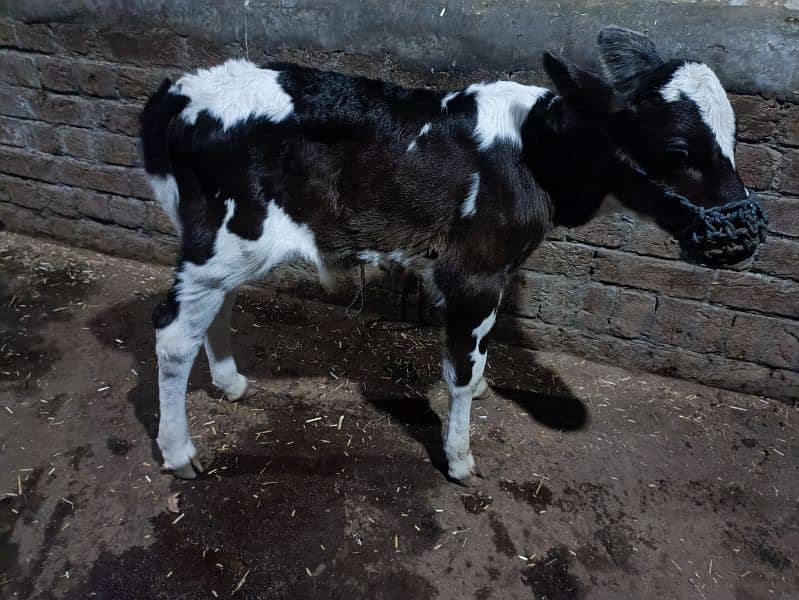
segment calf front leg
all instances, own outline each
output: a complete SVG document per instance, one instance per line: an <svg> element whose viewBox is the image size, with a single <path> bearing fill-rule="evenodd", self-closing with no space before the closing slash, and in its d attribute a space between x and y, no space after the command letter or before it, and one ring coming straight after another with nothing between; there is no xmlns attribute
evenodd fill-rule
<svg viewBox="0 0 799 600"><path fill-rule="evenodd" d="M470 412L472 399L486 390L483 375L487 358L486 337L494 325L502 291L487 287L478 293L461 294L456 292L446 299L446 350L443 362L443 374L449 390L449 405L447 421L443 434L444 448L448 463L448 473L451 478L467 485L472 483L476 472L474 459L470 450Z"/></svg>
<svg viewBox="0 0 799 600"><path fill-rule="evenodd" d="M189 436L185 407L186 388L191 369L206 332L222 306L225 299L224 290L203 287L184 278L171 289L166 300L154 310L153 319L156 330L156 352L158 360L158 369L160 417L157 441L164 460L163 467L181 478L195 478L195 470L202 471L196 449Z"/></svg>
<svg viewBox="0 0 799 600"><path fill-rule="evenodd" d="M237 293L237 289L225 294L225 299L219 311L207 331L204 342L205 350L208 360L213 384L222 390L230 401L236 401L244 396L248 387L248 379L238 372L231 348L231 331L230 327L231 315Z"/></svg>

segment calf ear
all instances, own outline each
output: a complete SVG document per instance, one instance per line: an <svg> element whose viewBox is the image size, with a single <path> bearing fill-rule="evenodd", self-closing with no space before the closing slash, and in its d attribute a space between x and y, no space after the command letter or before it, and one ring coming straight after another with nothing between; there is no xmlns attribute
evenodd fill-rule
<svg viewBox="0 0 799 600"><path fill-rule="evenodd" d="M606 73L616 89L626 94L635 90L638 78L663 63L663 61L651 40L642 34L634 31L616 26L607 26L600 31L598 38L598 44L602 63Z"/></svg>
<svg viewBox="0 0 799 600"><path fill-rule="evenodd" d="M561 58L549 52L544 52L543 59L543 68L552 81L558 93L574 107L584 112L601 113L614 112L622 108L621 102L613 87L596 75L567 62Z"/></svg>

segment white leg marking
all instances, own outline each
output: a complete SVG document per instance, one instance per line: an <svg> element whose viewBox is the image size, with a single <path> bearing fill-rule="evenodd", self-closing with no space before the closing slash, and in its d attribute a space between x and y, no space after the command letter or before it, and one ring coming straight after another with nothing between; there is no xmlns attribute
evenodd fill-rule
<svg viewBox="0 0 799 600"><path fill-rule="evenodd" d="M206 333L204 345L210 368L213 384L224 391L228 398L233 401L240 399L246 392L248 385L247 379L237 371L235 360L231 348L230 318L237 292L233 291L227 293L222 307Z"/></svg>
<svg viewBox="0 0 799 600"><path fill-rule="evenodd" d="M480 174L477 172L471 174L471 181L469 191L461 207L461 217L466 218L473 216L476 211L476 200L478 195L480 183Z"/></svg>
<svg viewBox="0 0 799 600"><path fill-rule="evenodd" d="M200 290L190 285L184 287L179 273L177 299L179 303L178 315L174 321L156 332L156 352L158 357L160 418L157 442L164 458L164 468L182 472L196 456L196 450L189 437L185 406L186 387L190 371L206 330L220 309L224 300L224 293L217 289Z"/></svg>
<svg viewBox="0 0 799 600"><path fill-rule="evenodd" d="M474 474L475 462L470 450L470 415L471 403L476 390L482 379L487 359L487 353L480 352L480 343L492 328L496 320L497 311L496 309L471 333L475 339L475 346L469 355L473 362L471 380L464 386L457 386L455 369L448 357L443 360L443 373L449 389L450 396L447 423L444 433L444 448L448 463L448 473L451 478L462 481Z"/></svg>

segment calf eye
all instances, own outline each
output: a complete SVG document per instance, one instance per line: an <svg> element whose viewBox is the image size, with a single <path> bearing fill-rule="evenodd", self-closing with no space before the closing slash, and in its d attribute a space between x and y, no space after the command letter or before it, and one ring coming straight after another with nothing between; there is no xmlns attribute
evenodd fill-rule
<svg viewBox="0 0 799 600"><path fill-rule="evenodd" d="M687 163L689 154L688 149L688 144L683 140L673 140L666 146L666 156L669 163L672 167L679 167L683 166Z"/></svg>

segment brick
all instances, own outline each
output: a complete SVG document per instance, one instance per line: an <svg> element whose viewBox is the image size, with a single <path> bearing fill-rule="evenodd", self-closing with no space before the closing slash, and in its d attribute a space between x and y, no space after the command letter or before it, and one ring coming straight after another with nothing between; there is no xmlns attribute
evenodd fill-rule
<svg viewBox="0 0 799 600"><path fill-rule="evenodd" d="M111 164L127 166L137 166L141 164L138 146L138 141L134 138L122 135L100 132L94 133L94 142L97 154L97 159L103 162Z"/></svg>
<svg viewBox="0 0 799 600"><path fill-rule="evenodd" d="M74 67L75 76L78 87L83 93L98 97L109 98L115 98L118 96L115 84L115 75L111 66L94 63L79 63Z"/></svg>
<svg viewBox="0 0 799 600"><path fill-rule="evenodd" d="M122 195L131 195L131 190L126 169L108 166L102 167L94 164L65 157L57 157L44 154L26 152L16 149L0 147L0 166L4 172L11 174L52 183L59 183Z"/></svg>
<svg viewBox="0 0 799 600"><path fill-rule="evenodd" d="M715 277L713 270L680 262L640 256L614 250L600 249L597 253L592 276L596 281L666 293L687 298L702 299L706 298Z"/></svg>
<svg viewBox="0 0 799 600"><path fill-rule="evenodd" d="M146 69L121 65L114 68L115 81L115 85L120 97L128 98L143 99L147 98L156 91L162 81L166 78L174 80L179 76L179 72L173 73L167 70L154 68Z"/></svg>
<svg viewBox="0 0 799 600"><path fill-rule="evenodd" d="M575 276L588 274L593 258L594 250L588 247L576 244L549 241L544 243L536 249L524 264L523 268L550 274L561 274Z"/></svg>
<svg viewBox="0 0 799 600"><path fill-rule="evenodd" d="M793 237L799 237L799 199L793 199L770 195L760 194L760 200L767 214L769 222L768 227L769 231L783 235Z"/></svg>
<svg viewBox="0 0 799 600"><path fill-rule="evenodd" d="M99 34L99 42L101 51L115 60L149 66L181 65L187 63L187 57L183 38L178 36L171 32L158 32L104 31Z"/></svg>
<svg viewBox="0 0 799 600"><path fill-rule="evenodd" d="M74 217L78 214L75 209L74 190L61 186L51 185L41 182L0 175L0 183L9 193L10 201L18 205L37 210L45 209L67 217Z"/></svg>
<svg viewBox="0 0 799 600"><path fill-rule="evenodd" d="M81 161L63 158L57 161L57 180L62 183L75 186L122 195L130 195L131 191L125 169L113 167L102 167Z"/></svg>
<svg viewBox="0 0 799 600"><path fill-rule="evenodd" d="M96 103L100 112L100 120L103 126L108 130L112 132L125 134L131 136L138 136L139 130L139 116L143 106L139 105L124 104L111 101L99 101Z"/></svg>
<svg viewBox="0 0 799 600"><path fill-rule="evenodd" d="M84 55L97 52L97 45L96 32L91 28L81 25L69 23L55 23L51 25L52 37L59 48L66 51Z"/></svg>
<svg viewBox="0 0 799 600"><path fill-rule="evenodd" d="M21 147L26 147L29 145L25 133L25 128L26 122L24 121L8 117L4 117L0 116L0 140L6 145Z"/></svg>
<svg viewBox="0 0 799 600"><path fill-rule="evenodd" d="M771 148L740 143L736 148L736 163L737 169L745 184L752 189L759 190L769 189L771 185L780 163L781 155Z"/></svg>
<svg viewBox="0 0 799 600"><path fill-rule="evenodd" d="M61 149L56 130L52 125L43 122L35 121L19 121L19 127L23 132L29 148L35 149L50 154L61 154Z"/></svg>
<svg viewBox="0 0 799 600"><path fill-rule="evenodd" d="M672 236L655 225L651 223L639 220L628 234L623 246L624 250L638 254L654 256L664 258L676 259L680 257L680 248L678 243Z"/></svg>
<svg viewBox="0 0 799 600"><path fill-rule="evenodd" d="M695 302L662 296L658 300L654 326L647 333L648 339L699 352L706 353L710 352L724 354L724 334L734 318L728 310Z"/></svg>
<svg viewBox="0 0 799 600"><path fill-rule="evenodd" d="M55 52L57 48L48 24L24 24L17 21L14 25L15 41L16 39L15 47L22 49L49 54Z"/></svg>
<svg viewBox="0 0 799 600"><path fill-rule="evenodd" d="M525 346L541 349L557 348L627 368L637 368L671 377L678 376L705 384L750 393L763 394L789 401L799 399L799 390L792 384L795 380L781 372L779 376L769 367L748 362L735 360L712 354L704 354L644 340L623 340L613 337L545 323L529 319L517 319L512 328L518 339Z"/></svg>
<svg viewBox="0 0 799 600"><path fill-rule="evenodd" d="M617 290L614 300L614 304L610 315L609 332L615 336L625 338L634 338L641 337L641 333L652 327L655 317L658 301L654 295L628 290Z"/></svg>
<svg viewBox="0 0 799 600"><path fill-rule="evenodd" d="M31 118L35 118L34 110L31 101L34 96L34 92L20 88L13 88L9 86L0 86L0 114L8 116Z"/></svg>
<svg viewBox="0 0 799 600"><path fill-rule="evenodd" d="M83 189L75 190L74 205L77 211L82 215L95 219L108 222L112 222L111 209L112 196Z"/></svg>
<svg viewBox="0 0 799 600"><path fill-rule="evenodd" d="M634 226L634 218L622 214L599 217L580 227L566 230L565 235L567 239L605 247L616 248L621 247L627 234Z"/></svg>
<svg viewBox="0 0 799 600"><path fill-rule="evenodd" d="M726 355L733 358L766 364L772 366L799 370L799 323L789 320L736 312L732 317L732 322L725 332L724 350Z"/></svg>
<svg viewBox="0 0 799 600"><path fill-rule="evenodd" d="M144 170L136 168L138 169L127 169L126 172L128 176L129 185L133 195L142 198L153 200L155 200L149 181L149 179Z"/></svg>
<svg viewBox="0 0 799 600"><path fill-rule="evenodd" d="M10 51L0 51L0 81L14 85L33 87L38 87L40 84L40 75L32 58L21 53Z"/></svg>
<svg viewBox="0 0 799 600"><path fill-rule="evenodd" d="M209 67L223 62L234 55L225 48L214 41L195 36L191 36L185 39L185 50L187 59L185 65L187 69L193 69L199 67Z"/></svg>
<svg viewBox="0 0 799 600"><path fill-rule="evenodd" d="M799 240L784 239L771 236L759 247L754 266L755 270L769 274L799 280Z"/></svg>
<svg viewBox="0 0 799 600"><path fill-rule="evenodd" d="M655 296L649 294L600 285L591 286L585 295L582 308L576 314L575 321L581 325L591 330L623 338L635 338L640 336L642 331L650 327L654 319L656 304Z"/></svg>
<svg viewBox="0 0 799 600"><path fill-rule="evenodd" d="M94 160L96 156L95 148L93 142L93 137L91 131L87 129L61 127L58 132L59 136L61 153L75 157L90 160Z"/></svg>
<svg viewBox="0 0 799 600"><path fill-rule="evenodd" d="M751 142L759 142L769 138L776 132L780 114L779 105L773 100L766 100L759 96L735 95L730 98L736 116L737 136L739 140Z"/></svg>
<svg viewBox="0 0 799 600"><path fill-rule="evenodd" d="M779 172L777 187L781 192L792 194L799 194L799 150L790 150L785 153Z"/></svg>
<svg viewBox="0 0 799 600"><path fill-rule="evenodd" d="M38 119L58 124L67 124L88 127L96 126L97 120L93 105L83 98L48 93L44 91L8 86L2 86L0 90L0 114L33 119Z"/></svg>
<svg viewBox="0 0 799 600"><path fill-rule="evenodd" d="M120 197L112 197L110 204L110 220L119 225L131 228L138 228L143 226L146 222L146 216L147 210L145 201L136 198Z"/></svg>
<svg viewBox="0 0 799 600"><path fill-rule="evenodd" d="M735 308L796 318L799 317L799 303L794 300L799 297L799 282L775 278L753 273L719 270L716 275L716 280L709 290L709 300Z"/></svg>
<svg viewBox="0 0 799 600"><path fill-rule="evenodd" d="M42 87L48 90L59 92L73 93L78 91L77 80L73 68L73 63L59 59L43 56L37 56L35 61Z"/></svg>
<svg viewBox="0 0 799 600"><path fill-rule="evenodd" d="M170 235L175 235L175 228L168 216L161 209L156 202L147 202L145 205L147 214L146 215L146 229Z"/></svg>
<svg viewBox="0 0 799 600"><path fill-rule="evenodd" d="M6 18L0 18L0 46L8 47L12 47L16 45L16 39L14 31L13 20Z"/></svg>
<svg viewBox="0 0 799 600"><path fill-rule="evenodd" d="M782 107L780 123L776 138L779 143L794 146L799 146L799 105L793 104L787 104Z"/></svg>

